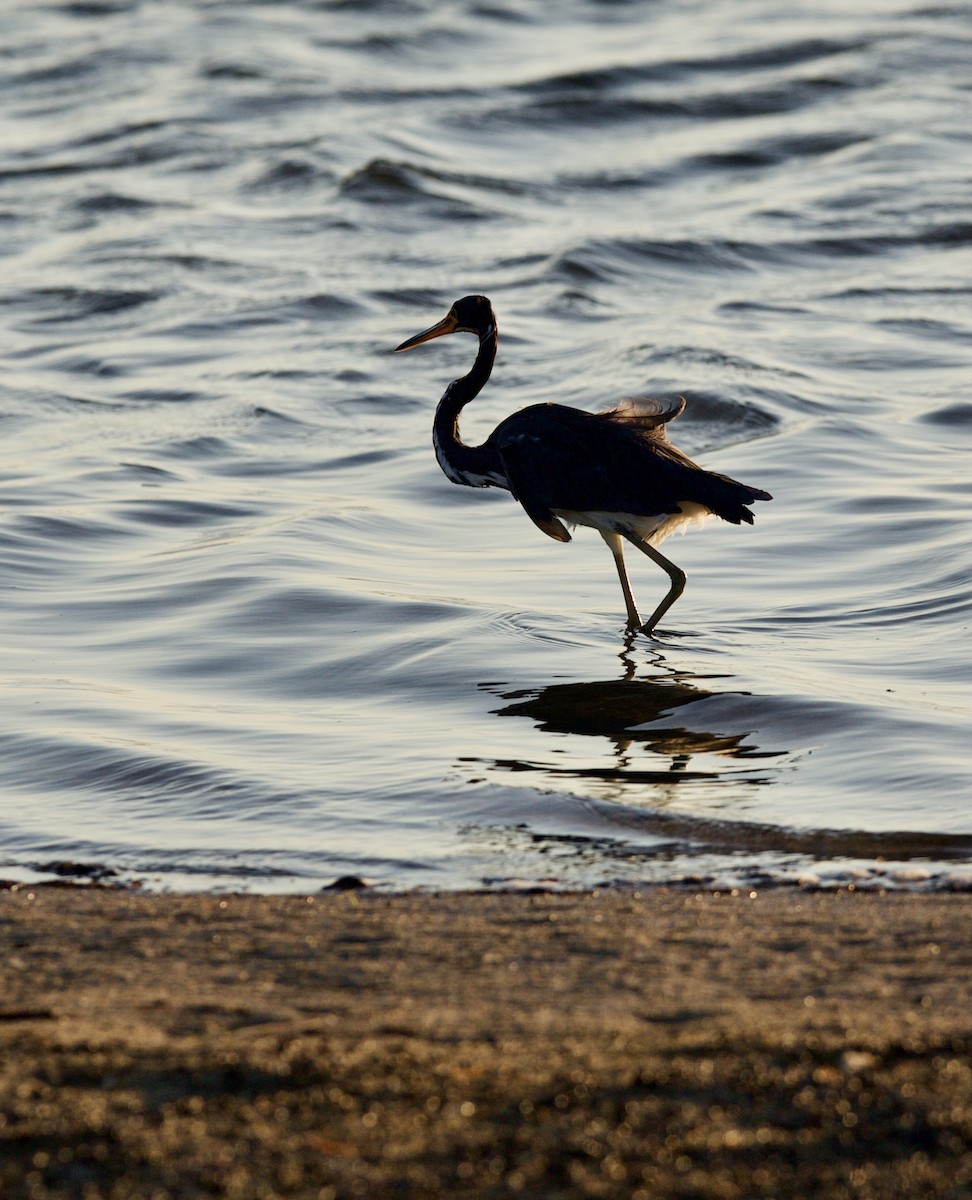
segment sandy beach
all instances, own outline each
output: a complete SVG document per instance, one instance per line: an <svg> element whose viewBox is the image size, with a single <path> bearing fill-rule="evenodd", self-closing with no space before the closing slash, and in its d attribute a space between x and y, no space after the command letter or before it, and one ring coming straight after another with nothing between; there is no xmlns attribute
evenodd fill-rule
<svg viewBox="0 0 972 1200"><path fill-rule="evenodd" d="M3 952L0 1003L0 1197L9 1198L303 1197L326 1200L348 1197L828 1197L967 1197L972 1191L972 903L969 896L785 891L732 895L658 889L582 894L467 894L387 896L354 892L298 897L148 895L95 888L23 886L0 893Z"/></svg>

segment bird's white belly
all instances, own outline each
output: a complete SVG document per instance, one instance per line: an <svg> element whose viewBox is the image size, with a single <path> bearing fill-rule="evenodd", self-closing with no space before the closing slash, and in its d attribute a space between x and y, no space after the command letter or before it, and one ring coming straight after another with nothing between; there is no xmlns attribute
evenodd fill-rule
<svg viewBox="0 0 972 1200"><path fill-rule="evenodd" d="M623 512L554 510L555 515L569 526L582 525L609 534L628 533L639 539L657 546L668 536L678 530L684 531L688 526L702 522L714 514L705 506L683 500L679 512L651 515L635 514Z"/></svg>

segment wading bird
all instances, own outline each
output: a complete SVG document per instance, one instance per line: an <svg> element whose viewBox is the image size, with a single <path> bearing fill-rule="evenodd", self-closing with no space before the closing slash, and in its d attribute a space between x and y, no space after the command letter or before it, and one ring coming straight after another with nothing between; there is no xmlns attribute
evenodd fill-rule
<svg viewBox="0 0 972 1200"><path fill-rule="evenodd" d="M530 406L504 419L481 446L465 445L458 432L460 411L478 394L490 377L498 344L497 324L490 301L485 296L468 296L457 301L443 320L395 348L398 353L443 335L466 332L478 336L480 346L471 372L448 385L436 409L432 439L440 468L453 483L474 487L499 487L509 491L543 533L562 543L572 539L566 526L584 525L598 530L613 554L625 601L629 626L649 634L684 590L686 574L658 551L657 544L679 527L713 514L733 524L753 523L750 503L773 498L766 492L699 467L669 442L665 425L683 411L684 399L669 403L640 399L626 400L606 412L592 413L549 402ZM623 539L630 541L668 574L671 588L646 622L639 616L623 558Z"/></svg>

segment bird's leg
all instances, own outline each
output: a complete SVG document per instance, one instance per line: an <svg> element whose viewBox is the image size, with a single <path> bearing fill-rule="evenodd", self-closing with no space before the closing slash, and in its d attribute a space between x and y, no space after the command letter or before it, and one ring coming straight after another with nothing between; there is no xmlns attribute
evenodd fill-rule
<svg viewBox="0 0 972 1200"><path fill-rule="evenodd" d="M661 618L681 595L684 589L687 578L685 572L669 560L647 541L639 539L630 534L626 534L629 540L666 572L671 581L671 588L648 620L642 627L643 632L651 633Z"/></svg>
<svg viewBox="0 0 972 1200"><path fill-rule="evenodd" d="M602 530L601 534L612 553L617 569L626 605L629 628L639 628L642 624L641 617L636 605L624 562L623 555L623 544L621 536L614 532L609 533Z"/></svg>

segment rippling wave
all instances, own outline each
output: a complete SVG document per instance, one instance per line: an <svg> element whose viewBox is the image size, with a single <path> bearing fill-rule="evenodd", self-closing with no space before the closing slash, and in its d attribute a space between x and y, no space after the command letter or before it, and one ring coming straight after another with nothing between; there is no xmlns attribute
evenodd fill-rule
<svg viewBox="0 0 972 1200"><path fill-rule="evenodd" d="M797 13L766 0L745 6L574 2L551 13L517 0L480 4L133 3L7 7L1 16L0 99L7 155L0 167L0 422L7 450L0 474L2 668L0 877L113 872L158 886L304 888L353 872L395 886L472 886L525 876L573 885L644 880L972 887L968 554L972 239L965 13L890 0ZM522 404L550 400L601 408L631 393L688 400L672 437L706 465L773 492L752 530L710 526L668 544L690 581L658 640L625 638L614 568L596 537L547 544L507 496L454 488L440 475L428 442L434 400L472 358L462 338L404 362L387 352L466 292L488 292L500 316L501 352L491 384L463 418L470 441ZM649 562L634 565L641 596L660 595L664 582Z"/></svg>

